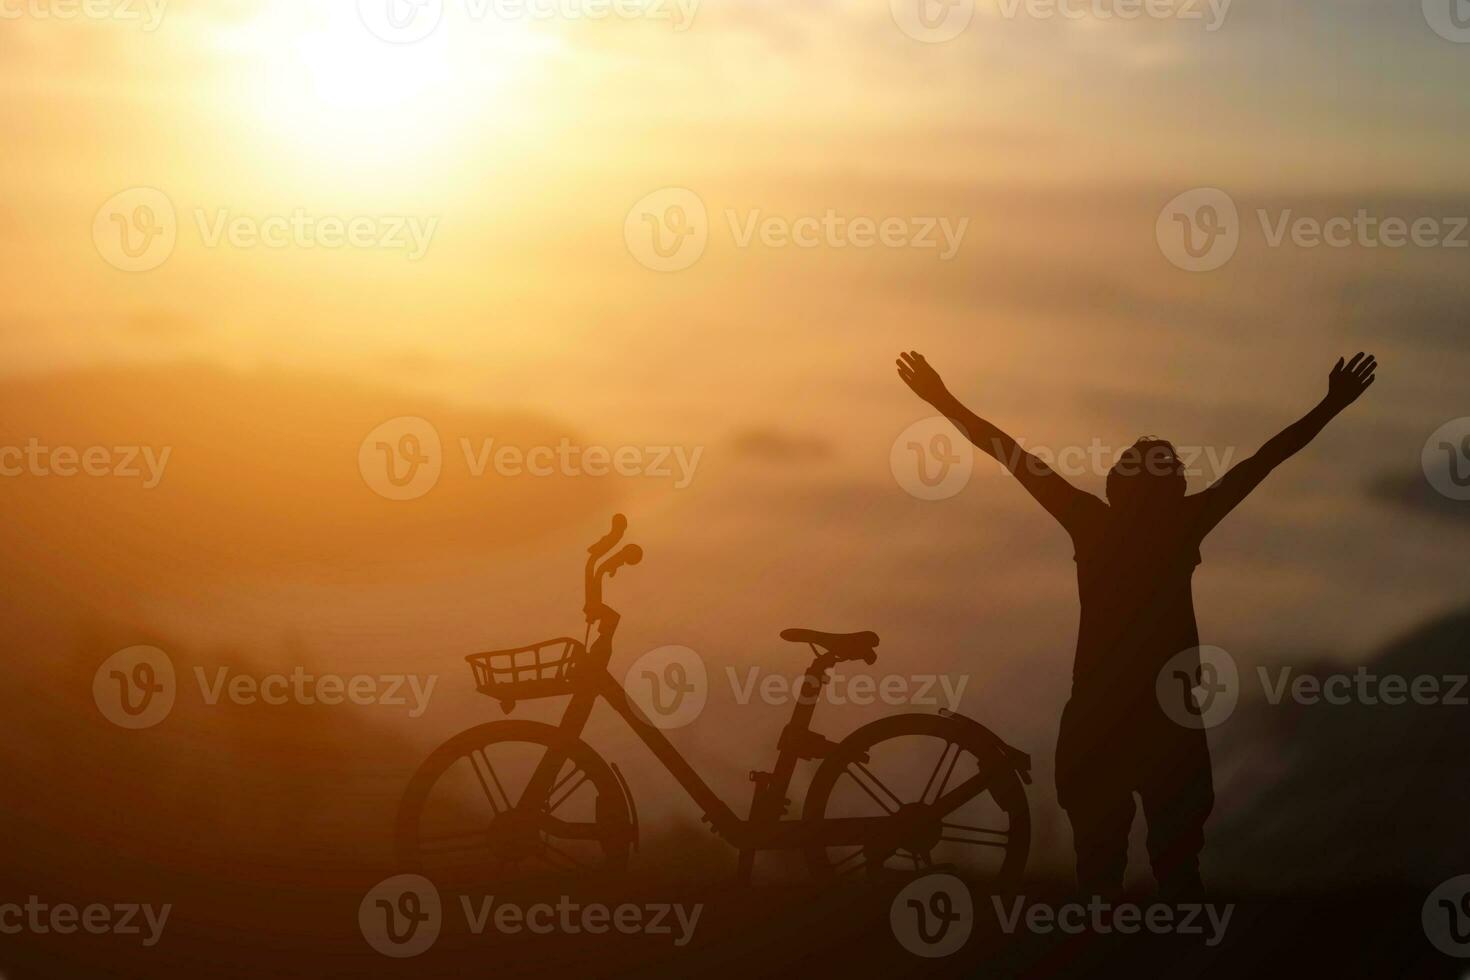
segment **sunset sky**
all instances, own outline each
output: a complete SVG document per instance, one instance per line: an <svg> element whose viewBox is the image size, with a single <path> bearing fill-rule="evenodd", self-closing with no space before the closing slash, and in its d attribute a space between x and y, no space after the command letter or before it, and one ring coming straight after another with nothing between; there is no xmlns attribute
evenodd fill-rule
<svg viewBox="0 0 1470 980"><path fill-rule="evenodd" d="M967 672L966 707L1039 757L1038 801L1047 800L1054 722L1068 686L1077 601L1067 539L1021 491L987 466L957 498L931 503L907 495L889 468L894 439L928 412L892 373L898 350L923 349L960 397L1032 446L1125 445L1147 432L1242 457L1318 401L1336 357L1371 348L1382 363L1374 390L1216 533L1195 582L1203 634L1248 664L1321 656L1350 662L1463 600L1467 526L1373 491L1382 480L1416 480L1429 433L1465 412L1470 248L1272 247L1256 214L1446 219L1470 214L1470 46L1437 35L1417 0L1234 0L1221 20L1037 17L983 0L958 38L929 44L904 34L885 0L703 0L682 30L669 20L479 19L452 0L437 32L411 45L374 37L349 0L171 0L159 21L39 17L47 0L1 0L1 67L0 350L8 377L2 442L113 440L175 447L171 470L155 493L84 482L5 481L22 581L77 612L36 624L71 643L91 615L177 639L185 659L224 647L264 661L442 670L443 702L407 736L426 747L492 711L471 689L463 655L576 629L580 551L620 508L649 557L611 586L625 615L623 661L662 643L688 644L716 665L802 665L775 637L784 626L879 630L885 666ZM386 418L430 417L445 438L680 447L703 454L689 486L652 478L472 480L450 451L444 484L422 502L373 498L355 470L360 439ZM755 215L788 219L827 214L967 222L953 258L922 249L741 246L737 229ZM1154 235L1164 203L1197 186L1225 189L1243 216L1240 253L1211 273L1176 269ZM708 250L690 269L654 272L625 237L630 207L661 188L687 188L708 209ZM297 215L418 227L424 248L263 246L209 240L222 221ZM138 187L164 194L176 213L174 251L158 268L127 272L107 260L105 203ZM718 701L694 753L734 794L785 718ZM650 801L651 820L690 809L672 797ZM864 719L859 711L828 721L835 734ZM1100 494L1102 471L1077 477Z"/></svg>

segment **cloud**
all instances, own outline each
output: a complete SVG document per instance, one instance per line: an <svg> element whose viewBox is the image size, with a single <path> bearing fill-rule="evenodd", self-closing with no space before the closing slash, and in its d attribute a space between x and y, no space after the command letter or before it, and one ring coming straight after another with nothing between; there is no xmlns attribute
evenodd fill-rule
<svg viewBox="0 0 1470 980"><path fill-rule="evenodd" d="M475 476L463 445L557 446L562 438L584 443L572 426L522 413L468 412L426 396L415 397L327 374L273 369L242 373L192 363L71 372L10 379L0 392L0 441L8 468L22 470L3 479L9 516L0 533L15 555L74 582L178 583L223 569L244 577L328 567L355 567L390 556L398 560L482 553L533 539L567 520L609 509L610 485L597 479L505 477L490 468ZM418 499L395 502L373 491L358 463L364 439L387 420L410 416L428 420L440 434L442 473L435 486ZM38 474L16 454L32 444L49 450L105 448L120 467L125 460L116 447L140 447L130 466L138 476Z"/></svg>
<svg viewBox="0 0 1470 980"><path fill-rule="evenodd" d="M832 455L833 448L830 442L820 435L789 432L775 428L749 428L736 433L731 440L731 446L734 452L741 456L776 464L803 464L823 459Z"/></svg>
<svg viewBox="0 0 1470 980"><path fill-rule="evenodd" d="M1452 522L1457 522L1470 527L1470 502L1453 500L1436 491L1424 478L1422 473L1405 474L1393 472L1380 474L1369 486L1368 495L1371 499L1411 511L1421 516Z"/></svg>

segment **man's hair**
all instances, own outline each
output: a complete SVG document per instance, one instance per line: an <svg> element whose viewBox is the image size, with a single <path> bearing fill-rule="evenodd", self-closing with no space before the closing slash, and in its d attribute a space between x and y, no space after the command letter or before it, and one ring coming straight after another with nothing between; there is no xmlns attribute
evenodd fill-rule
<svg viewBox="0 0 1470 980"><path fill-rule="evenodd" d="M1171 442L1146 435L1122 453L1108 474L1106 482L1106 493L1111 503L1127 503L1163 500L1183 496L1187 487L1183 466Z"/></svg>

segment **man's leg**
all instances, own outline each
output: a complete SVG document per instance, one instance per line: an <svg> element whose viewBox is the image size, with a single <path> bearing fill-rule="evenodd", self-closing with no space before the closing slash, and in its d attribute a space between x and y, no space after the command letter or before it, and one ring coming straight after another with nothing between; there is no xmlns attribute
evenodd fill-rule
<svg viewBox="0 0 1470 980"><path fill-rule="evenodd" d="M1073 799L1066 811L1072 826L1077 865L1077 884L1084 894L1111 897L1121 893L1126 866L1129 831L1135 814L1135 805L1132 793L1125 785L1103 791L1095 789L1082 800Z"/></svg>
<svg viewBox="0 0 1470 980"><path fill-rule="evenodd" d="M1199 857L1204 845L1204 825L1214 805L1211 763L1204 731L1181 730L1171 736L1143 781L1140 792L1148 828L1148 849L1155 878L1162 896L1169 900L1199 898L1203 893Z"/></svg>
<svg viewBox="0 0 1470 980"><path fill-rule="evenodd" d="M1075 698L1065 707L1060 727L1056 758L1056 783L1059 801L1072 824L1078 883L1084 893L1110 896L1121 892L1127 857L1128 838L1135 811L1127 752L1119 750L1109 728L1111 720L1109 714Z"/></svg>

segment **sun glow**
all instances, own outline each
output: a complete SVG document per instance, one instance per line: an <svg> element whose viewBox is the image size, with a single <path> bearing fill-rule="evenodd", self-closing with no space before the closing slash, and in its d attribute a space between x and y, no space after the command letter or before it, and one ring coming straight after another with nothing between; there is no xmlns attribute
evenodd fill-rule
<svg viewBox="0 0 1470 980"><path fill-rule="evenodd" d="M251 101L266 131L275 133L287 143L292 156L341 169L374 170L417 161L449 150L484 122L513 110L504 93L529 79L543 48L518 24L477 25L474 31L441 30L416 44L392 45L375 38L357 18L354 3L312 4L294 0L277 0L238 31L231 43L252 65Z"/></svg>

